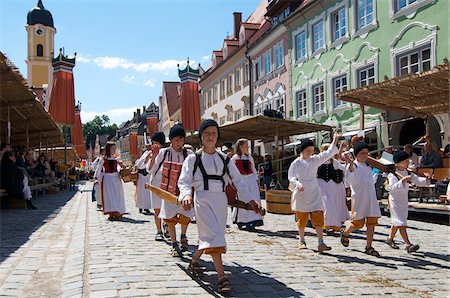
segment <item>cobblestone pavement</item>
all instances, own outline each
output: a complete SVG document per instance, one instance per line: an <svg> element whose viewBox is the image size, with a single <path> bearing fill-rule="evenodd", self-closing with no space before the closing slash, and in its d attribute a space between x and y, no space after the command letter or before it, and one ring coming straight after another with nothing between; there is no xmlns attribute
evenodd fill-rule
<svg viewBox="0 0 450 298"><path fill-rule="evenodd" d="M196 241L197 227L193 224L188 232L191 248L182 259L170 257L170 248L167 244L154 241L155 231L153 216L138 213L133 201L134 187L131 183L125 184L128 214L122 222L109 222L91 201L92 183L80 184L78 192L64 192L57 195L40 196L34 200L39 210L1 210L0 296L25 297L147 297L161 295L194 296L219 296L216 291L216 277L210 257L205 256L203 263L208 269L201 280L192 280L186 269ZM421 246L421 250L414 254L407 254L402 243L400 250L393 250L383 243L389 232L388 219L384 216L376 230L374 246L382 255L378 258L364 254L365 233L356 233L351 239L349 248L343 248L337 237L326 237L325 242L334 248L327 254L319 254L314 251L318 242L309 229L306 239L309 249L302 251L297 249L298 242L293 216L274 215L270 214L265 217L265 225L256 232L239 231L234 225L227 229L228 252L224 257L225 266L233 286L233 296L248 297L290 297L359 296L364 295L406 297L446 297L450 295L449 226L410 221L410 239Z"/></svg>

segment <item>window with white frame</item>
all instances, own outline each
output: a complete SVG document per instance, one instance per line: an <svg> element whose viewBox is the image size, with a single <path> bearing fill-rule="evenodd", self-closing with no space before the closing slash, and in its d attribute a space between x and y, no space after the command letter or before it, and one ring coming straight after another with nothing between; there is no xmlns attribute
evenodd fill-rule
<svg viewBox="0 0 450 298"><path fill-rule="evenodd" d="M241 117L241 109L239 109L235 111L234 114L234 121L236 121L240 119Z"/></svg>
<svg viewBox="0 0 450 298"><path fill-rule="evenodd" d="M225 116L224 116L220 117L220 119L219 124L222 125L225 123L225 118L226 120Z"/></svg>
<svg viewBox="0 0 450 298"><path fill-rule="evenodd" d="M285 94L281 94L276 97L276 106L278 111L283 113L285 112L284 107L284 102L285 102L284 98Z"/></svg>
<svg viewBox="0 0 450 298"><path fill-rule="evenodd" d="M255 62L255 79L256 81L260 79L262 75L262 68L261 61L259 58L259 60Z"/></svg>
<svg viewBox="0 0 450 298"><path fill-rule="evenodd" d="M343 75L332 79L332 83L333 91L332 95L333 107L335 108L340 106L344 104L344 102L338 99L337 96L338 92L346 91L348 87L347 82L347 75Z"/></svg>
<svg viewBox="0 0 450 298"><path fill-rule="evenodd" d="M227 90L228 94L231 94L232 92L232 75L230 74L227 78Z"/></svg>
<svg viewBox="0 0 450 298"><path fill-rule="evenodd" d="M324 83L321 83L317 84L312 87L313 101L313 109L314 113L323 112L325 111L325 98Z"/></svg>
<svg viewBox="0 0 450 298"><path fill-rule="evenodd" d="M368 25L372 24L374 16L374 5L373 0L357 0L357 29L360 29Z"/></svg>
<svg viewBox="0 0 450 298"><path fill-rule="evenodd" d="M233 120L233 116L234 116L232 108L230 107L227 111L227 121L232 122Z"/></svg>
<svg viewBox="0 0 450 298"><path fill-rule="evenodd" d="M265 53L264 58L264 70L266 75L270 73L272 70L272 55L270 49L269 51Z"/></svg>
<svg viewBox="0 0 450 298"><path fill-rule="evenodd" d="M222 80L220 84L220 97L222 100L225 96L225 80Z"/></svg>
<svg viewBox="0 0 450 298"><path fill-rule="evenodd" d="M245 82L248 82L250 79L250 66L248 62L247 64L245 64L244 72L244 76Z"/></svg>
<svg viewBox="0 0 450 298"><path fill-rule="evenodd" d="M396 0L395 5L395 11L398 11L411 5L421 0Z"/></svg>
<svg viewBox="0 0 450 298"><path fill-rule="evenodd" d="M276 45L274 49L275 55L275 60L276 70L284 65L284 53L283 42L281 41Z"/></svg>
<svg viewBox="0 0 450 298"><path fill-rule="evenodd" d="M322 18L321 20L316 23L312 26L312 48L313 52L314 52L324 47L324 22Z"/></svg>
<svg viewBox="0 0 450 298"><path fill-rule="evenodd" d="M213 89L213 104L216 104L218 101L218 93L219 95L218 88L219 88L218 85L215 85Z"/></svg>
<svg viewBox="0 0 450 298"><path fill-rule="evenodd" d="M332 13L332 31L333 41L335 41L345 36L346 36L347 31L346 18L346 8L345 6Z"/></svg>
<svg viewBox="0 0 450 298"><path fill-rule="evenodd" d="M373 64L368 66L367 66L357 70L357 86L360 87L366 86L375 83L375 69Z"/></svg>
<svg viewBox="0 0 450 298"><path fill-rule="evenodd" d="M307 115L307 96L305 88L304 90L296 91L296 99L298 107L298 118Z"/></svg>
<svg viewBox="0 0 450 298"><path fill-rule="evenodd" d="M244 102L243 112L243 116L246 116L250 115L250 106L249 101L247 98Z"/></svg>
<svg viewBox="0 0 450 298"><path fill-rule="evenodd" d="M235 70L235 88L239 89L240 87L241 89L241 68L237 68L239 69Z"/></svg>
<svg viewBox="0 0 450 298"><path fill-rule="evenodd" d="M426 71L431 69L431 52L430 46L419 48L405 54L399 55L397 58L397 75L401 75L410 73L414 73Z"/></svg>
<svg viewBox="0 0 450 298"><path fill-rule="evenodd" d="M273 25L274 27L278 25L278 16L274 16L273 19Z"/></svg>
<svg viewBox="0 0 450 298"><path fill-rule="evenodd" d="M295 55L296 60L299 60L306 57L307 50L306 47L306 31L303 31L301 32L295 36Z"/></svg>

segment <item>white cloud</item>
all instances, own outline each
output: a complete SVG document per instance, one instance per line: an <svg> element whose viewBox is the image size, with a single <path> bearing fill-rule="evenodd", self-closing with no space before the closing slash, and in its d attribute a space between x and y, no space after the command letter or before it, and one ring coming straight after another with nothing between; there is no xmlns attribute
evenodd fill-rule
<svg viewBox="0 0 450 298"><path fill-rule="evenodd" d="M161 73L167 75L174 74L177 70L177 64L185 65L187 61L181 60L177 60L173 59L163 60L155 62L150 62L136 63L125 58L117 57L103 56L105 57L98 57L93 59L94 63L99 67L105 69L115 69L119 68L126 69L131 69L137 72L144 73L151 71ZM193 60L192 63L196 63Z"/></svg>
<svg viewBox="0 0 450 298"><path fill-rule="evenodd" d="M207 56L203 56L201 60L202 60L202 62L210 61L211 57L211 55L205 55Z"/></svg>
<svg viewBox="0 0 450 298"><path fill-rule="evenodd" d="M82 110L80 115L81 117L82 122L85 123L90 121L95 118L94 117L98 115L98 116L107 115L110 119L111 124L115 123L118 125L122 124L121 123L131 119L132 118L134 113L138 108L142 109L142 107L137 106L139 107L122 108L114 109L106 111L101 112L95 111L84 111Z"/></svg>
<svg viewBox="0 0 450 298"><path fill-rule="evenodd" d="M123 82L127 84L137 85L141 85L146 86L152 88L156 86L156 80L154 79L147 79L141 82L135 79L137 78L133 75L126 75L120 80Z"/></svg>
<svg viewBox="0 0 450 298"><path fill-rule="evenodd" d="M143 85L146 86L151 87L155 87L156 83L156 80L154 79L149 79L145 81L144 80Z"/></svg>
<svg viewBox="0 0 450 298"><path fill-rule="evenodd" d="M85 63L87 63L91 61L89 57L87 56L82 55L84 54L77 54L76 58L76 62Z"/></svg>

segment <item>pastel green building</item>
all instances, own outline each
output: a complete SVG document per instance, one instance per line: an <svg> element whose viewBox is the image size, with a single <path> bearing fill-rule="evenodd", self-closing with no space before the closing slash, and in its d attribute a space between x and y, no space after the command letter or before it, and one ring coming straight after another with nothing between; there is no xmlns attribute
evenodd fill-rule
<svg viewBox="0 0 450 298"><path fill-rule="evenodd" d="M448 57L449 49L449 0L377 0L311 1L305 0L301 9L285 22L290 31L291 83L292 104L291 119L332 125L340 128L343 133L359 130L360 116L359 106L338 100L335 94L340 91L357 88L404 74L426 71L444 62ZM366 138L373 149L391 145L401 145L412 142L424 133L425 127L422 119L409 119L407 115L365 107L365 124ZM449 121L447 111L442 111L443 114L431 118L432 138L440 147L448 142ZM318 140L323 139L324 135L319 135Z"/></svg>

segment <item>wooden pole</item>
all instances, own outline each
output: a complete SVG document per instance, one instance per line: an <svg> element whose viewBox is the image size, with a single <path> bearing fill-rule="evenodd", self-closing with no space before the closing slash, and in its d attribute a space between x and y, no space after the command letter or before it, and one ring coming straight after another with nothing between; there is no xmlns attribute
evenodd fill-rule
<svg viewBox="0 0 450 298"><path fill-rule="evenodd" d="M360 130L364 131L365 124L364 121L364 104L360 104Z"/></svg>
<svg viewBox="0 0 450 298"><path fill-rule="evenodd" d="M11 145L11 126L10 111L10 107L8 104L7 124L7 133L6 148L8 148L9 149Z"/></svg>
<svg viewBox="0 0 450 298"><path fill-rule="evenodd" d="M29 119L27 119L26 124L26 146L28 150L29 147Z"/></svg>
<svg viewBox="0 0 450 298"><path fill-rule="evenodd" d="M46 155L48 158L48 145L49 147L48 137L46 140Z"/></svg>
<svg viewBox="0 0 450 298"><path fill-rule="evenodd" d="M275 156L275 160L277 160L278 162L276 163L277 178L279 182L280 174L279 172L280 166L278 159L279 159L279 137L278 139L279 132L279 128L277 123L276 125L276 132L274 138L275 136L275 150L276 148Z"/></svg>
<svg viewBox="0 0 450 298"><path fill-rule="evenodd" d="M427 116L424 120L425 123L426 135L430 136L431 128L430 119L429 121L429 116Z"/></svg>
<svg viewBox="0 0 450 298"><path fill-rule="evenodd" d="M41 153L41 146L42 148L41 139L41 133L39 133L39 156Z"/></svg>

